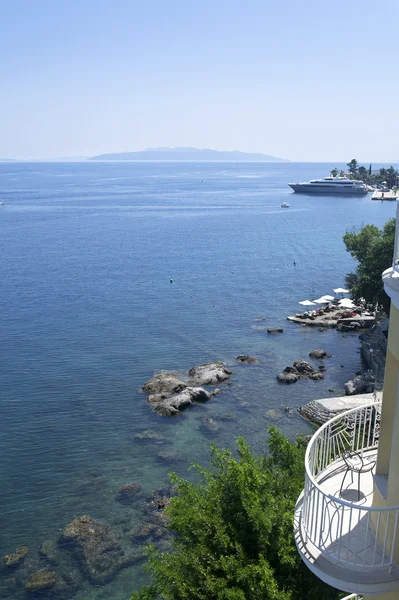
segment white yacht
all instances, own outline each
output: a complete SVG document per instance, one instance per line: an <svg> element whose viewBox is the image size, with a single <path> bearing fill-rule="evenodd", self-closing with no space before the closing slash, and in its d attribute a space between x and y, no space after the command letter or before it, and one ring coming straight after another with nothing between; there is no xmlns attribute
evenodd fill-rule
<svg viewBox="0 0 399 600"><path fill-rule="evenodd" d="M312 180L308 182L298 183L290 183L289 186L296 192L312 194L346 194L350 195L355 194L366 194L368 191L368 187L361 181L350 179L344 176L329 176L321 179Z"/></svg>

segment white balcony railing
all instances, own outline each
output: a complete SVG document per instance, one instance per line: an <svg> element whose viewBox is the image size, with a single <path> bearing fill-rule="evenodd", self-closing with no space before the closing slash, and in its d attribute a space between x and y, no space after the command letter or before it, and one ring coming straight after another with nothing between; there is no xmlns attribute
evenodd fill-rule
<svg viewBox="0 0 399 600"><path fill-rule="evenodd" d="M300 524L305 544L311 544L324 557L336 565L364 572L383 571L391 572L394 561L394 548L398 528L399 506L384 508L372 507L373 483L371 472L361 474L359 480L356 472L352 484L350 473L346 478L348 484L341 493L340 489L346 470L346 465L342 458L343 452L347 450L358 452L365 463L376 460L376 456L380 427L380 401L366 406L356 408L341 414L324 424L314 435L308 445L305 459L306 477L302 508L300 518ZM358 497L358 485L361 492Z"/></svg>
<svg viewBox="0 0 399 600"><path fill-rule="evenodd" d="M356 594L351 594L347 596L346 596L340 600L363 600L363 596Z"/></svg>

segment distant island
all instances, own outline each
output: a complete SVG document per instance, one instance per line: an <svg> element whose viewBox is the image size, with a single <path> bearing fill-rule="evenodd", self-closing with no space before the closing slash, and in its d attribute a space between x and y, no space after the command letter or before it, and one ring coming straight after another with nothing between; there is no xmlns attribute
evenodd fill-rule
<svg viewBox="0 0 399 600"><path fill-rule="evenodd" d="M237 151L220 151L208 149L202 149L187 147L177 147L173 148L152 148L140 151L103 154L89 158L89 160L108 161L206 161L237 162L281 162L286 160L275 157L259 153L249 153Z"/></svg>

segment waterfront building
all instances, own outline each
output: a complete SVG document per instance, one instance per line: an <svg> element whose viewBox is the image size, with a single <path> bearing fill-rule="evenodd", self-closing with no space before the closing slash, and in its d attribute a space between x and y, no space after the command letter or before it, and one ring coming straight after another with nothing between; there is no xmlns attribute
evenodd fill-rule
<svg viewBox="0 0 399 600"><path fill-rule="evenodd" d="M397 203L395 244L393 263L382 275L385 290L391 299L388 342L383 394L381 403L375 395L372 403L342 413L329 421L317 430L308 445L305 460L306 477L304 490L298 500L295 516L295 537L298 550L305 564L323 581L350 594L345 600L373 598L377 600L397 600L399 596L399 205Z"/></svg>

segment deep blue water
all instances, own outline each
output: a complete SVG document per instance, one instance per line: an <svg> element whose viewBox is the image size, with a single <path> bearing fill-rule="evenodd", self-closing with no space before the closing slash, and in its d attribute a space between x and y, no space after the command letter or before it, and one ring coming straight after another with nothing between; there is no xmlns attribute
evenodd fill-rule
<svg viewBox="0 0 399 600"><path fill-rule="evenodd" d="M188 463L207 462L209 441L233 448L235 437L243 434L257 452L264 450L267 425L273 421L291 438L298 432L310 432L310 426L295 413L296 407L312 399L340 393L346 380L359 368L358 338L331 330L323 333L292 325L285 318L299 309L298 301L333 292L354 265L341 240L346 230L369 222L380 226L394 214L394 203L371 202L370 197L316 197L291 194L288 181L323 176L335 165L316 164L132 163L12 163L0 165L0 251L1 260L0 449L0 556L26 544L31 549L23 567L12 573L0 570L1 597L10 600L23 598L23 586L31 571L41 566L37 551L43 540L57 540L61 529L74 517L85 514L108 521L129 545L132 531L143 520L142 498L131 508L114 501L120 485L133 481L143 484L144 492L166 485L170 469L185 475ZM232 383L203 407L193 407L177 419L160 418L152 413L138 387L161 369L180 371L214 359L226 361L233 369ZM325 380L282 387L274 378L281 369L319 346L331 352ZM111 583L99 589L82 580L76 598L123 600L144 580L140 565L123 570ZM147 428L163 433L170 441L166 448L137 442L133 435ZM219 431L209 436L201 420L227 412L237 418L221 422ZM237 365L233 359L244 352L259 358L259 365ZM165 465L157 455L162 449L178 453L178 461ZM284 326L282 336L267 336L267 326ZM289 417L282 408L288 405L295 410ZM280 208L283 201L290 202L290 209ZM61 561L57 573L66 568Z"/></svg>

